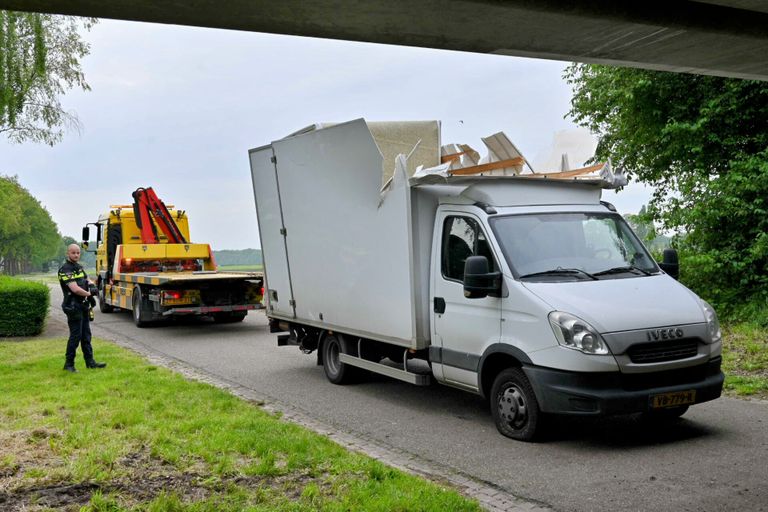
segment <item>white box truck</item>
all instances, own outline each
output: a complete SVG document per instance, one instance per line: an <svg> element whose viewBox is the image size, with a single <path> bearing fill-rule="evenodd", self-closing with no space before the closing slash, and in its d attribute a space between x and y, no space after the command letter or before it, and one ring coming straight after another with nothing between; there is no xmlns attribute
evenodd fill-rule
<svg viewBox="0 0 768 512"><path fill-rule="evenodd" d="M313 126L249 152L266 277L266 313L280 345L298 345L305 354L315 351L329 381L343 385L368 371L425 386L431 379L487 397L498 431L518 440L533 440L550 414L587 415L643 413L653 418L676 418L690 406L720 397L722 386L720 329L714 309L675 279L676 255L672 252L658 265L615 208L601 200L601 180L571 181L503 176L412 176L417 166L433 167L441 165L439 122L371 123L361 119L342 124Z"/></svg>

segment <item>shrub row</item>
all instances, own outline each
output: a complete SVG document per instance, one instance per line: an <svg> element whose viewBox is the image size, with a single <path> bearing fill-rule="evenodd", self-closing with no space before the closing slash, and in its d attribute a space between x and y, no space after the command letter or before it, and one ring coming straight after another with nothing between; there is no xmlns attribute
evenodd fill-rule
<svg viewBox="0 0 768 512"><path fill-rule="evenodd" d="M48 287L41 283L25 281L5 276L0 276L0 336L33 336L42 332L50 301L50 295Z"/></svg>

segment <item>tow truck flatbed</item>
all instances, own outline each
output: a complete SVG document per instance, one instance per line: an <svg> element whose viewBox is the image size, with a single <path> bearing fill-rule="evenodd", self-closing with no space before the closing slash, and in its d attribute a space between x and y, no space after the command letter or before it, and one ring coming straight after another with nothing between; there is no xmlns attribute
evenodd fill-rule
<svg viewBox="0 0 768 512"><path fill-rule="evenodd" d="M195 272L152 272L118 273L114 274L114 280L122 282L151 285L156 286L161 286L173 283L188 283L193 281L232 280L263 279L263 272L207 271L197 271Z"/></svg>

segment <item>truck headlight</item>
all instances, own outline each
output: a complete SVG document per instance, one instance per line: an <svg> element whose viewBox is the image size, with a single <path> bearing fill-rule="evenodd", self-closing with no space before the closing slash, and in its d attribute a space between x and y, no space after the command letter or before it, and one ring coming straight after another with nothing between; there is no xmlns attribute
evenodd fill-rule
<svg viewBox="0 0 768 512"><path fill-rule="evenodd" d="M559 344L565 347L581 351L587 354L602 355L609 354L610 352L605 342L598 332L585 321L571 314L558 311L554 311L549 314L549 321L553 329L556 338Z"/></svg>
<svg viewBox="0 0 768 512"><path fill-rule="evenodd" d="M720 326L715 310L706 301L701 301L710 337L712 343L721 342L722 336Z"/></svg>

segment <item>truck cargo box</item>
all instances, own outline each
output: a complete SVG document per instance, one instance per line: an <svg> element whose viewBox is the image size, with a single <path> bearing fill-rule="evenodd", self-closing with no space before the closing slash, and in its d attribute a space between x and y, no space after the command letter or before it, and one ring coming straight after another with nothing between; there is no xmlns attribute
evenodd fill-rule
<svg viewBox="0 0 768 512"><path fill-rule="evenodd" d="M411 192L406 179L418 165L429 167L440 164L439 122L435 121L400 123L369 123L359 120L327 127L314 126L271 144L250 151L250 160L267 284L266 299L267 314L274 318L296 321L413 348L425 348L428 344L428 258L414 257L414 243L431 245L430 239L414 241L419 216L411 213ZM392 176L397 154L409 154L406 171Z"/></svg>

